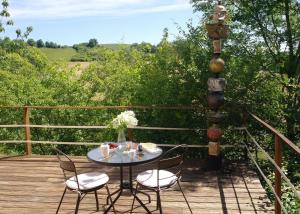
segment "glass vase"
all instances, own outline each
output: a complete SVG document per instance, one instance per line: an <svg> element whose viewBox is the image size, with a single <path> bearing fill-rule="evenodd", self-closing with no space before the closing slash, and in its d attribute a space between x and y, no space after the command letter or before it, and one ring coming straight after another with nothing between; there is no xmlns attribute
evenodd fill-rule
<svg viewBox="0 0 300 214"><path fill-rule="evenodd" d="M126 142L125 129L122 129L118 130L118 137L117 142L120 143L125 143Z"/></svg>

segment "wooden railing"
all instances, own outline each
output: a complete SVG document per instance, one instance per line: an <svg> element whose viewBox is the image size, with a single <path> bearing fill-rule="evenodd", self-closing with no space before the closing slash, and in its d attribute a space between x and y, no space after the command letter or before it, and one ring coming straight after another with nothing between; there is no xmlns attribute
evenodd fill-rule
<svg viewBox="0 0 300 214"><path fill-rule="evenodd" d="M0 128L24 128L24 140L4 140L0 141L0 143L16 144L17 143L25 143L25 149L26 155L32 155L32 144L72 145L99 145L99 142L88 142L90 143L82 142L65 142L43 141L35 141L31 140L31 128L40 128L63 129L107 129L107 126L77 126L55 125L38 125L30 123L30 113L32 109L44 109L67 110L128 110L139 109L144 110L148 109L155 110L197 110L202 111L203 109L199 107L189 106L162 106L153 105L149 106L93 106L95 107L87 106L83 107L79 106L18 106L0 106L1 109L5 108L10 109L18 109L23 110L23 124L12 124L0 125ZM128 130L128 140L133 140L134 134L134 130L148 130L171 131L191 131L193 132L206 131L206 129L197 128L191 129L191 128L157 127L148 127L138 126ZM188 147L195 148L207 148L209 145L203 145L187 144ZM159 146L166 147L172 147L177 145L171 144L158 144ZM222 149L223 148L237 147L232 145L222 145ZM239 130L244 129L241 127L237 127L233 130Z"/></svg>
<svg viewBox="0 0 300 214"><path fill-rule="evenodd" d="M30 123L30 113L32 109L44 109L67 110L126 110L139 109L144 110L148 109L155 110L199 110L199 107L187 106L164 106L151 105L147 106L83 106L85 107L79 106L0 106L1 109L18 109L23 110L23 124L7 124L5 125L1 124L0 128L24 128L24 140L4 140L0 141L0 143L9 143L13 144L18 143L25 143L25 150L27 156L32 154L32 143L41 144L50 144L79 145L99 145L99 142L91 143L69 142L38 141L31 141L31 128L40 128L63 129L107 129L107 126L76 126L54 125L38 125ZM205 129L176 128L160 127L145 127L139 126L134 128L128 129L128 140L133 140L133 129L152 130L178 131L204 131ZM187 145L190 147L208 147L205 145ZM175 146L170 144L163 144L162 146Z"/></svg>
<svg viewBox="0 0 300 214"><path fill-rule="evenodd" d="M247 150L249 157L255 165L263 178L269 186L276 198L275 207L275 213L280 214L282 209L287 214L287 210L285 209L281 200L281 195L282 179L284 179L293 191L295 196L300 200L300 194L281 169L282 165L282 143L288 145L295 153L298 157L300 154L300 149L292 142L274 128L255 115L249 112L244 114L243 126L234 128L231 130L239 130L244 132L245 137L251 139L251 145L253 145L260 150L275 167L275 187L272 186L272 183L263 172L255 159L246 141L243 147ZM106 129L108 126L77 126L55 125L38 125L30 123L30 113L31 109L44 109L79 110L88 110L109 109L122 110L143 109L141 110L149 109L172 110L204 110L198 107L184 106L157 106L154 105L150 106L101 106L91 107L59 106L26 106L22 107L16 106L0 106L1 109L6 108L10 109L14 108L23 110L23 124L10 124L0 125L0 128L24 128L24 140L8 140L0 141L0 143L25 143L25 150L27 155L31 155L32 151L32 143L45 144L54 144L77 145L99 145L99 142L92 143L74 142L64 142L42 141L35 141L31 140L31 128L40 128L63 129ZM247 122L249 119L249 114L254 121L273 133L275 141L274 140L275 150L275 160L261 147L247 128ZM143 127L139 126L128 130L128 137L130 141L134 138L134 129L151 130L180 131L206 131L206 129L177 128L159 127ZM207 145L191 145L187 144L188 147L199 148L207 148ZM164 146L171 147L175 144L159 144L159 146ZM230 145L222 145L222 147L237 147Z"/></svg>
<svg viewBox="0 0 300 214"><path fill-rule="evenodd" d="M144 110L148 109L153 110L194 110L203 111L203 108L191 106L163 106L152 105L148 106L85 106L84 107L78 106L0 106L0 109L19 109L23 111L23 124L1 124L0 128L24 128L24 140L1 140L0 143L13 144L21 143L25 143L25 149L26 155L32 155L32 144L72 145L99 145L99 142L67 142L45 141L35 141L31 139L31 128L63 129L105 129L109 128L105 125L101 126L84 126L50 125L43 125L31 124L30 119L30 114L32 109L41 109L64 110L138 110L136 109ZM157 127L148 127L138 126L128 130L128 140L133 140L134 136L134 130L146 130L169 131L191 131L193 132L206 131L206 129L200 128L191 128ZM187 146L193 148L205 148L209 147L205 143L201 145L189 144L187 142ZM177 145L171 144L158 144L159 146L166 147L172 147ZM223 148L237 147L232 145L222 145L222 149ZM244 129L241 127L237 127L233 130L239 130Z"/></svg>
<svg viewBox="0 0 300 214"><path fill-rule="evenodd" d="M245 116L246 119L249 114L253 120L271 132L274 136L274 148L275 160L271 158L271 157L259 144L254 137L247 128L244 131L246 135L251 139L251 143L264 154L267 159L271 162L275 169L275 186L273 187L272 183L267 177L257 162L250 149L249 145L245 144L249 156L257 168L260 173L262 177L268 185L275 197L275 214L281 214L281 211L284 211L284 213L289 214L285 207L284 207L281 199L282 193L282 178L292 190L294 194L294 196L300 200L300 193L290 181L282 170L282 144L288 145L288 148L293 150L298 157L300 157L300 148L292 142L277 130L254 114L248 112Z"/></svg>

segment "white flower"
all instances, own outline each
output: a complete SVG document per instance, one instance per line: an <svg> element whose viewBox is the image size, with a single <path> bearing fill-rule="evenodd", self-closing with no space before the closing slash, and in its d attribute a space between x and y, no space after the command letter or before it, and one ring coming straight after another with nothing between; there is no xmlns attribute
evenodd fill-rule
<svg viewBox="0 0 300 214"><path fill-rule="evenodd" d="M131 127L137 126L138 122L138 121L135 117L135 113L132 111L125 111L121 113L117 116L117 117L113 119L112 123L112 127L116 129L126 128Z"/></svg>

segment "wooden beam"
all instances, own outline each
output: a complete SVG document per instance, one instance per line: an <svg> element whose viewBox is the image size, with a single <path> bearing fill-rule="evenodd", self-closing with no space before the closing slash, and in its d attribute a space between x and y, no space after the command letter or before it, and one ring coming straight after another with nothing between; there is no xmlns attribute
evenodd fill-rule
<svg viewBox="0 0 300 214"><path fill-rule="evenodd" d="M268 129L279 138L286 144L294 150L297 154L298 155L300 155L300 148L287 138L277 130L261 119L257 116L251 113L249 113L253 118Z"/></svg>
<svg viewBox="0 0 300 214"><path fill-rule="evenodd" d="M281 140L279 136L275 135L275 161L279 168L280 167L281 169L282 163L282 149ZM281 194L282 194L281 190L282 182L281 173L275 167L275 191L279 199L281 199ZM281 206L278 200L276 200L275 203L275 214L281 214Z"/></svg>
<svg viewBox="0 0 300 214"><path fill-rule="evenodd" d="M29 124L30 126L30 119L29 121L30 115L30 108L28 107L24 107L23 110L23 118L24 122L25 138L26 143L25 146L26 155L29 155L29 157L32 153L32 146L30 140L31 140L30 137L31 139L30 133L30 129Z"/></svg>

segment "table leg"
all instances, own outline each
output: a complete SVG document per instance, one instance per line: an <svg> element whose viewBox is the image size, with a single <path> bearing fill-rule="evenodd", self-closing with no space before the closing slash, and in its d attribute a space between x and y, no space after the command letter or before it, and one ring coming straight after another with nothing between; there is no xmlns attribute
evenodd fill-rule
<svg viewBox="0 0 300 214"><path fill-rule="evenodd" d="M134 195L134 191L135 189L136 193L141 193L147 196L148 198L149 203L151 203L151 200L150 195L135 188L133 188L132 175L132 168L133 167L129 166L129 189L131 193L134 197L139 203L146 211L147 213L151 213L149 210L141 200L135 193ZM116 197L105 211L104 214L108 213L109 211L117 201L122 194L123 193L123 189L127 189L125 188L124 187L124 182L123 184L124 176L123 168L124 167L120 166L120 188L111 194L111 196L117 194L118 192L118 195ZM109 195L107 198L107 206L109 203Z"/></svg>
<svg viewBox="0 0 300 214"><path fill-rule="evenodd" d="M112 202L109 206L105 211L104 214L107 214L109 211L113 206L122 194L122 189L117 190L119 191L119 194L117 196Z"/></svg>
<svg viewBox="0 0 300 214"><path fill-rule="evenodd" d="M132 166L129 166L129 189L130 187L131 194L133 194L133 190L132 179Z"/></svg>
<svg viewBox="0 0 300 214"><path fill-rule="evenodd" d="M123 190L123 168L121 165L120 170L120 188L112 193L111 196L112 196L118 193L118 192ZM106 203L108 206L109 202L109 196L107 196Z"/></svg>

